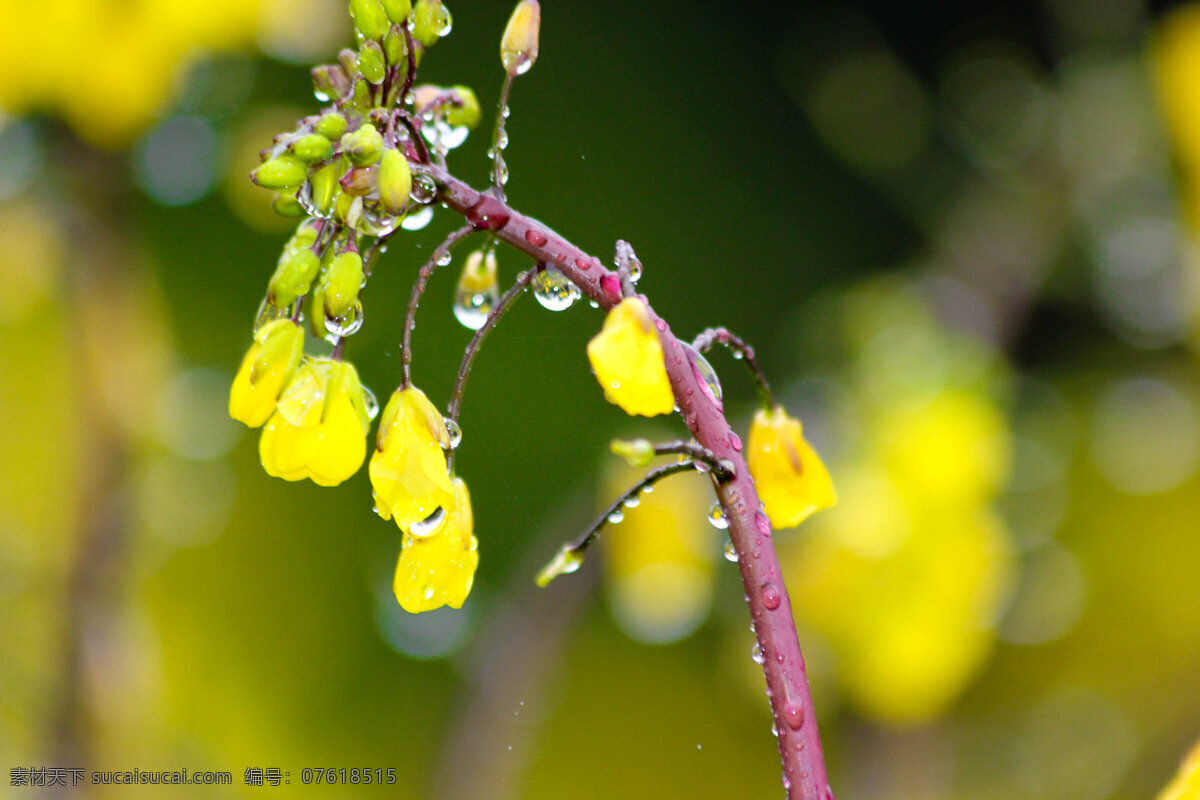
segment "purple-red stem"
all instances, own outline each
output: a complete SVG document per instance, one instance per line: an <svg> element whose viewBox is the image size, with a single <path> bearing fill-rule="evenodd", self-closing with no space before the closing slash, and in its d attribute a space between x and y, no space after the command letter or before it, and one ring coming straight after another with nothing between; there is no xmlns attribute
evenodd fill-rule
<svg viewBox="0 0 1200 800"><path fill-rule="evenodd" d="M736 552L763 664L784 773L784 783L789 800L832 800L806 672L787 592L774 546L770 522L763 511L742 452L742 443L725 418L721 404L711 394L679 340L650 309L664 350L667 373L681 414L698 443L712 451L716 458L733 462L736 475L715 488L729 521L728 531ZM582 292L606 310L622 300L623 293L619 274L604 267L600 260L584 252L541 223L518 212L496 197L476 190L436 166L416 166L415 170L431 176L440 188L439 199L478 230L490 232L535 260L553 266L576 284Z"/></svg>

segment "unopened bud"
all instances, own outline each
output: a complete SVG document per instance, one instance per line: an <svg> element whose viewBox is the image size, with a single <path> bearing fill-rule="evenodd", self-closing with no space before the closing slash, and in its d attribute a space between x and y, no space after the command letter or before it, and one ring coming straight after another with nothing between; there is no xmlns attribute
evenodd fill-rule
<svg viewBox="0 0 1200 800"><path fill-rule="evenodd" d="M392 22L398 25L404 24L412 10L411 0L381 0L385 13Z"/></svg>
<svg viewBox="0 0 1200 800"><path fill-rule="evenodd" d="M540 22L540 8L538 0L520 0L513 12L503 34L500 50L503 67L511 75L523 74L531 68L538 55L538 49Z"/></svg>
<svg viewBox="0 0 1200 800"><path fill-rule="evenodd" d="M361 76L355 79L349 98L344 99L342 103L343 107L359 114L366 114L371 106L371 101L369 85L365 79Z"/></svg>
<svg viewBox="0 0 1200 800"><path fill-rule="evenodd" d="M315 124L314 127L315 131L330 140L335 141L341 138L345 133L347 129L347 122L345 118L342 114L334 112L324 114Z"/></svg>
<svg viewBox="0 0 1200 800"><path fill-rule="evenodd" d="M304 181L307 173L307 165L292 155L284 154L269 160L262 164L251 173L251 179L257 185L264 188L279 190L297 187Z"/></svg>
<svg viewBox="0 0 1200 800"><path fill-rule="evenodd" d="M368 39L378 39L384 35L389 25L389 19L380 0L350 0L349 7L351 16L358 31Z"/></svg>
<svg viewBox="0 0 1200 800"><path fill-rule="evenodd" d="M338 188L338 174L339 168L338 163L331 163L317 170L310 178L310 201L315 210L323 215L328 215L331 209L335 193Z"/></svg>
<svg viewBox="0 0 1200 800"><path fill-rule="evenodd" d="M402 65L407 66L408 46L401 26L397 24L390 28L384 39L384 52L389 65Z"/></svg>
<svg viewBox="0 0 1200 800"><path fill-rule="evenodd" d="M365 79L372 84L377 85L383 82L386 72L383 50L376 41L368 40L361 45L358 57L358 67Z"/></svg>
<svg viewBox="0 0 1200 800"><path fill-rule="evenodd" d="M353 306L357 298L363 279L363 263L360 255L352 251L345 251L336 255L323 274L321 287L324 308L328 316L340 318L345 316Z"/></svg>
<svg viewBox="0 0 1200 800"><path fill-rule="evenodd" d="M284 250L269 284L269 301L278 308L291 304L297 297L308 293L320 267L320 260L310 247L306 246L295 249L288 247Z"/></svg>
<svg viewBox="0 0 1200 800"><path fill-rule="evenodd" d="M352 84L348 75L339 65L324 65L313 68L311 72L314 84L314 89L319 99L326 101L339 99L345 96L350 92Z"/></svg>
<svg viewBox="0 0 1200 800"><path fill-rule="evenodd" d="M452 18L449 11L440 0L417 0L413 13L413 37L426 48L430 47L441 37L449 34L452 26Z"/></svg>
<svg viewBox="0 0 1200 800"><path fill-rule="evenodd" d="M445 116L447 123L456 126L464 126L470 129L475 128L481 120L482 114L481 107L475 94L471 88L464 85L457 85L451 88L457 98L458 102L452 102L446 111Z"/></svg>
<svg viewBox="0 0 1200 800"><path fill-rule="evenodd" d="M401 214L408 203L412 182L410 169L406 159L400 151L388 148L382 155L378 173L377 186L380 203L388 213L396 215Z"/></svg>
<svg viewBox="0 0 1200 800"><path fill-rule="evenodd" d="M649 440L642 438L627 440L615 439L610 444L610 448L613 453L623 458L633 467L642 468L648 466L655 456L654 447Z"/></svg>
<svg viewBox="0 0 1200 800"><path fill-rule="evenodd" d="M295 196L291 194L278 194L273 202L273 208L278 215L287 218L296 218L305 216L306 212Z"/></svg>
<svg viewBox="0 0 1200 800"><path fill-rule="evenodd" d="M332 153L332 144L329 139L318 132L301 136L290 143L289 150L299 159L307 163L316 163L324 160Z"/></svg>
<svg viewBox="0 0 1200 800"><path fill-rule="evenodd" d="M378 161L383 153L383 140L381 135L371 123L365 123L355 131L344 135L340 142L342 150L351 163L357 166L368 166Z"/></svg>
<svg viewBox="0 0 1200 800"><path fill-rule="evenodd" d="M337 57L339 64L346 74L352 76L359 74L358 65L358 57L356 51L350 48L343 48L338 53Z"/></svg>
<svg viewBox="0 0 1200 800"><path fill-rule="evenodd" d="M342 191L351 196L364 196L374 190L376 185L376 176L378 169L375 165L368 167L353 167L344 174L339 181Z"/></svg>

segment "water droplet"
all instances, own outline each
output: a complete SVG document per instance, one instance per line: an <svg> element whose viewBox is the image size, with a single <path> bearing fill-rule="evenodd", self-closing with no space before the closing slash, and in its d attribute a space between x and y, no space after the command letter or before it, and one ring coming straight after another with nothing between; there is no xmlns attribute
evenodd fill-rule
<svg viewBox="0 0 1200 800"><path fill-rule="evenodd" d="M731 540L726 540L724 547L724 556L727 561L736 563L739 559L737 551Z"/></svg>
<svg viewBox="0 0 1200 800"><path fill-rule="evenodd" d="M804 720L804 706L798 701L793 699L788 701L784 706L783 714L786 724L793 730L798 730L802 727Z"/></svg>
<svg viewBox="0 0 1200 800"><path fill-rule="evenodd" d="M634 257L629 260L628 268L631 282L636 283L639 281L643 273L643 266L639 259Z"/></svg>
<svg viewBox="0 0 1200 800"><path fill-rule="evenodd" d="M495 143L500 150L506 149L509 144L509 136L507 130L501 129Z"/></svg>
<svg viewBox="0 0 1200 800"><path fill-rule="evenodd" d="M319 208L313 200L313 188L311 180L305 180L296 196L298 201L308 215L317 218L327 219L332 215L335 203L330 202L325 209Z"/></svg>
<svg viewBox="0 0 1200 800"><path fill-rule="evenodd" d="M635 508L639 506L641 501L639 495L635 494L628 497L623 501L623 505L627 508Z"/></svg>
<svg viewBox="0 0 1200 800"><path fill-rule="evenodd" d="M595 309L599 308L599 304L596 300L588 298L588 304L591 308Z"/></svg>
<svg viewBox="0 0 1200 800"><path fill-rule="evenodd" d="M705 387L714 403L721 407L723 394L719 379L716 372L706 358L688 343L680 343L688 354L698 381Z"/></svg>
<svg viewBox="0 0 1200 800"><path fill-rule="evenodd" d="M667 330L668 326L665 320L661 318L657 318L655 322L655 326L660 332L664 332Z"/></svg>
<svg viewBox="0 0 1200 800"><path fill-rule="evenodd" d="M779 734L778 728L773 721L771 728L771 732L774 737L778 738Z"/></svg>
<svg viewBox="0 0 1200 800"><path fill-rule="evenodd" d="M735 452L741 452L743 447L742 441L736 432L730 431L729 436L729 444Z"/></svg>
<svg viewBox="0 0 1200 800"><path fill-rule="evenodd" d="M411 231L423 230L433 220L433 208L430 206L426 206L417 211L408 213L401 221L400 225L403 229Z"/></svg>
<svg viewBox="0 0 1200 800"><path fill-rule="evenodd" d="M342 317L324 317L324 324L329 338L338 339L352 335L361 329L364 319L363 308L360 301L356 300L354 306Z"/></svg>
<svg viewBox="0 0 1200 800"><path fill-rule="evenodd" d="M424 538L432 535L437 532L444 522L447 516L443 508L439 506L435 511L423 520L413 523L410 527L409 532L414 536L420 538Z"/></svg>
<svg viewBox="0 0 1200 800"><path fill-rule="evenodd" d="M530 229L526 231L525 238L527 242L535 247L542 247L547 243L547 238L545 234L535 229Z"/></svg>
<svg viewBox="0 0 1200 800"><path fill-rule="evenodd" d="M623 521L624 517L623 511L619 508L610 512L607 517L608 523L617 524Z"/></svg>
<svg viewBox="0 0 1200 800"><path fill-rule="evenodd" d="M592 266L591 262L587 258L580 257L576 259L575 263L578 268L583 271L590 270Z"/></svg>
<svg viewBox="0 0 1200 800"><path fill-rule="evenodd" d="M425 205L432 202L438 195L438 186L429 175L413 175L413 184L408 191L408 197L413 198L414 203L419 203Z"/></svg>
<svg viewBox="0 0 1200 800"><path fill-rule="evenodd" d="M426 584L423 588L423 595L426 600L432 599L434 594L434 590L432 585Z"/></svg>
<svg viewBox="0 0 1200 800"><path fill-rule="evenodd" d="M766 536L771 536L771 523L764 511L759 510L755 512L755 518L756 524L761 533Z"/></svg>
<svg viewBox="0 0 1200 800"><path fill-rule="evenodd" d="M364 401L364 408L366 412L368 420L374 420L378 414L379 410L379 406L378 401L375 395L369 388L362 385Z"/></svg>
<svg viewBox="0 0 1200 800"><path fill-rule="evenodd" d="M643 487L641 491L642 494L649 494L653 493L654 489L653 485L648 485Z"/></svg>
<svg viewBox="0 0 1200 800"><path fill-rule="evenodd" d="M761 596L764 606L769 610L774 610L780 607L782 597L780 591L771 583L764 583L760 589Z"/></svg>
<svg viewBox="0 0 1200 800"><path fill-rule="evenodd" d="M536 579L537 585L544 587L552 580L560 575L573 573L579 569L583 560L582 554L573 550L570 545L564 545L555 556L539 573Z"/></svg>
<svg viewBox="0 0 1200 800"><path fill-rule="evenodd" d="M708 520L716 529L723 530L729 528L729 521L721 504L718 502L713 504L708 513Z"/></svg>
<svg viewBox="0 0 1200 800"><path fill-rule="evenodd" d="M276 307L264 299L260 305L253 324L253 331L256 333L264 326L273 321L283 318L287 315L287 310Z"/></svg>
<svg viewBox="0 0 1200 800"><path fill-rule="evenodd" d="M445 418L445 424L449 438L448 443L449 449L454 449L458 447L461 442L462 436L461 428L457 422L450 418Z"/></svg>
<svg viewBox="0 0 1200 800"><path fill-rule="evenodd" d="M751 657L754 662L760 665L764 663L765 659L763 652L759 644L756 642L752 647Z"/></svg>
<svg viewBox="0 0 1200 800"><path fill-rule="evenodd" d="M535 296L541 305L551 311L560 311L570 307L580 298L580 293L577 287L558 271L551 268L540 269L533 278L532 283Z"/></svg>
<svg viewBox="0 0 1200 800"><path fill-rule="evenodd" d="M434 262L439 266L446 266L451 263L452 257L451 253L447 250L440 253Z"/></svg>

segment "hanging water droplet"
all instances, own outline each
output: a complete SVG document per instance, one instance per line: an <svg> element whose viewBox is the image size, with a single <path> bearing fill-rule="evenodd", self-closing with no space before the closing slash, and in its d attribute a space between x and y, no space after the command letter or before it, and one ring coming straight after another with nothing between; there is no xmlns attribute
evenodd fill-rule
<svg viewBox="0 0 1200 800"><path fill-rule="evenodd" d="M627 508L635 508L639 506L641 501L639 495L635 494L628 497L623 501L623 505Z"/></svg>
<svg viewBox="0 0 1200 800"><path fill-rule="evenodd" d="M501 129L496 140L496 146L501 150L506 149L509 144L509 136L507 130Z"/></svg>
<svg viewBox="0 0 1200 800"><path fill-rule="evenodd" d="M744 352L739 348L731 348L731 355L734 360L742 360L744 357Z"/></svg>
<svg viewBox="0 0 1200 800"><path fill-rule="evenodd" d="M500 298L498 287L496 258L493 251L476 250L469 254L464 263L455 294L454 313L459 322L469 329L477 330L484 325L489 315L498 303Z"/></svg>
<svg viewBox="0 0 1200 800"><path fill-rule="evenodd" d="M726 540L723 552L726 560L735 563L739 560L739 556L735 547L731 540Z"/></svg>
<svg viewBox="0 0 1200 800"><path fill-rule="evenodd" d="M322 209L314 202L313 195L314 190L311 179L305 181L296 196L298 201L307 214L312 217L324 219L328 219L333 214L334 202L329 202L326 208Z"/></svg>
<svg viewBox="0 0 1200 800"><path fill-rule="evenodd" d="M253 325L253 331L256 333L264 326L273 321L283 318L287 315L286 309L277 308L264 298L258 309Z"/></svg>
<svg viewBox="0 0 1200 800"><path fill-rule="evenodd" d="M483 326L492 310L499 301L499 295L497 291L474 292L460 289L456 292L454 307L455 316L462 325L472 330L477 330Z"/></svg>
<svg viewBox="0 0 1200 800"><path fill-rule="evenodd" d="M551 268L543 268L531 279L535 296L541 305L551 311L559 311L567 309L579 299L580 295L578 288L559 272Z"/></svg>
<svg viewBox="0 0 1200 800"><path fill-rule="evenodd" d="M327 338L338 339L352 335L361 329L364 319L364 314L361 302L356 300L354 306L342 317L323 317L326 330L329 335Z"/></svg>
<svg viewBox="0 0 1200 800"><path fill-rule="evenodd" d="M623 521L624 517L623 511L619 508L617 508L610 512L607 517L608 522L612 524L617 524Z"/></svg>
<svg viewBox="0 0 1200 800"><path fill-rule="evenodd" d="M509 170L506 162L501 161L497 171L497 177L501 186L506 185L509 179Z"/></svg>
<svg viewBox="0 0 1200 800"><path fill-rule="evenodd" d="M420 538L424 538L432 535L437 532L446 519L446 512L440 505L434 512L424 519L414 523L410 527L409 532L414 536Z"/></svg>
<svg viewBox="0 0 1200 800"><path fill-rule="evenodd" d="M449 449L453 449L457 448L461 441L462 437L461 429L458 423L454 420L450 418L445 418L445 424L448 435L448 443Z"/></svg>
<svg viewBox="0 0 1200 800"><path fill-rule="evenodd" d="M552 580L560 575L573 573L580 568L583 558L582 553L577 552L569 545L564 545L550 562L541 570L536 578L537 585L544 587Z"/></svg>
<svg viewBox="0 0 1200 800"><path fill-rule="evenodd" d="M653 485L645 485L641 490L641 494L649 494L653 493L654 489Z"/></svg>
<svg viewBox="0 0 1200 800"><path fill-rule="evenodd" d="M595 300L589 298L588 303L589 306L594 309L599 309L599 303Z"/></svg>
<svg viewBox="0 0 1200 800"><path fill-rule="evenodd" d="M723 530L729 528L729 522L724 509L721 504L718 502L713 504L708 513L708 520L716 529Z"/></svg>
<svg viewBox="0 0 1200 800"><path fill-rule="evenodd" d="M636 283L639 281L643 273L643 266L639 259L634 257L629 260L628 267L631 282Z"/></svg>
<svg viewBox="0 0 1200 800"><path fill-rule="evenodd" d="M759 644L756 642L752 648L751 657L754 662L760 665L764 663L765 659L763 652Z"/></svg>
<svg viewBox="0 0 1200 800"><path fill-rule="evenodd" d="M433 220L433 208L430 206L425 206L418 211L410 213L403 218L400 223L401 227L406 230L413 231L421 230L427 226Z"/></svg>
<svg viewBox="0 0 1200 800"><path fill-rule="evenodd" d="M437 191L437 186L435 181L427 175L419 174L413 176L410 191L410 196L412 200L422 205L430 203L436 197Z"/></svg>
<svg viewBox="0 0 1200 800"><path fill-rule="evenodd" d="M706 387L711 398L716 404L721 405L723 395L721 385L716 372L706 358L687 342L680 342L687 353L692 363L695 374L702 386Z"/></svg>
<svg viewBox="0 0 1200 800"><path fill-rule="evenodd" d="M379 411L379 406L378 401L375 395L366 385L362 386L364 402L364 407L368 420L374 420Z"/></svg>
<svg viewBox="0 0 1200 800"><path fill-rule="evenodd" d="M452 257L451 253L447 250L440 253L436 259L435 263L439 266L446 266L451 263Z"/></svg>

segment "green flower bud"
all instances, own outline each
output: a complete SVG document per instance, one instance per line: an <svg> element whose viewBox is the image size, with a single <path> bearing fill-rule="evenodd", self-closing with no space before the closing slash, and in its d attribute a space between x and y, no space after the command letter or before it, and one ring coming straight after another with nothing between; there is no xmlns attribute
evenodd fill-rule
<svg viewBox="0 0 1200 800"><path fill-rule="evenodd" d="M331 163L316 171L310 178L310 192L311 202L314 208L323 214L328 214L331 208L335 193L338 188L338 180L339 164Z"/></svg>
<svg viewBox="0 0 1200 800"><path fill-rule="evenodd" d="M339 64L346 74L352 77L359 75L357 60L357 52L350 48L343 48L338 53L337 57Z"/></svg>
<svg viewBox="0 0 1200 800"><path fill-rule="evenodd" d="M309 311L307 318L310 333L317 339L324 339L327 333L325 328L324 297L321 282L314 282L306 304Z"/></svg>
<svg viewBox="0 0 1200 800"><path fill-rule="evenodd" d="M320 260L309 246L296 249L286 246L269 283L268 295L271 303L277 307L281 307L291 304L296 298L309 292L311 285L320 268Z"/></svg>
<svg viewBox="0 0 1200 800"><path fill-rule="evenodd" d="M537 57L540 25L540 8L538 0L520 0L513 12L503 35L500 48L502 62L506 71L513 75L522 74L530 69Z"/></svg>
<svg viewBox="0 0 1200 800"><path fill-rule="evenodd" d="M388 63L392 65L407 65L408 48L406 38L400 25L393 25L389 30L384 39L384 51Z"/></svg>
<svg viewBox="0 0 1200 800"><path fill-rule="evenodd" d="M323 65L313 68L311 72L314 84L314 90L317 98L323 101L336 100L345 96L350 92L352 84L350 79L346 72L338 65Z"/></svg>
<svg viewBox="0 0 1200 800"><path fill-rule="evenodd" d="M310 164L325 160L332 153L332 143L328 138L318 133L312 133L301 136L290 143L289 150L300 160Z"/></svg>
<svg viewBox="0 0 1200 800"><path fill-rule="evenodd" d="M257 185L264 188L279 190L297 187L303 182L307 174L307 166L293 155L285 154L269 160L262 164L251 173L251 179Z"/></svg>
<svg viewBox="0 0 1200 800"><path fill-rule="evenodd" d="M273 208L278 215L287 218L296 218L306 216L306 211L295 196L290 194L281 194L277 195L273 203Z"/></svg>
<svg viewBox="0 0 1200 800"><path fill-rule="evenodd" d="M308 223L306 224L301 224L285 246L294 250L297 250L310 247L316 242L318 231L314 224Z"/></svg>
<svg viewBox="0 0 1200 800"><path fill-rule="evenodd" d="M628 440L613 440L610 444L611 451L625 459L631 466L641 468L648 466L655 456L653 444L649 440L642 438Z"/></svg>
<svg viewBox="0 0 1200 800"><path fill-rule="evenodd" d="M457 85L451 88L457 96L461 104L451 103L445 113L445 118L448 123L455 126L464 126L470 129L476 128L482 117L481 107L475 94L471 88L464 85Z"/></svg>
<svg viewBox="0 0 1200 800"><path fill-rule="evenodd" d="M378 195L381 204L388 213L395 215L401 214L409 201L409 194L412 184L410 168L404 155L397 150L387 149L382 155L377 182Z"/></svg>
<svg viewBox="0 0 1200 800"><path fill-rule="evenodd" d="M381 0L386 14L393 23L400 25L405 23L411 11L411 0Z"/></svg>
<svg viewBox="0 0 1200 800"><path fill-rule="evenodd" d="M381 135L371 123L365 123L355 131L344 135L341 140L341 149L351 163L357 166L368 166L380 160L383 150L383 140Z"/></svg>
<svg viewBox="0 0 1200 800"><path fill-rule="evenodd" d="M388 17L380 0L350 0L349 6L350 14L358 31L365 37L369 39L377 39L383 36L389 25Z"/></svg>
<svg viewBox="0 0 1200 800"><path fill-rule="evenodd" d="M378 85L383 82L386 72L383 50L376 41L368 40L361 45L358 57L358 67L364 77L372 84Z"/></svg>
<svg viewBox="0 0 1200 800"><path fill-rule="evenodd" d="M452 18L449 12L440 0L417 0L413 15L413 37L426 48L430 47L441 37L449 34L452 26Z"/></svg>
<svg viewBox="0 0 1200 800"><path fill-rule="evenodd" d="M360 290L363 279L363 263L360 255L352 251L345 251L336 255L322 276L321 290L325 312L332 317L344 317L352 308Z"/></svg>
<svg viewBox="0 0 1200 800"><path fill-rule="evenodd" d="M345 118L342 114L334 112L330 112L325 114L315 123L314 127L315 131L330 140L335 141L341 138L345 133L347 129L347 122Z"/></svg>
<svg viewBox="0 0 1200 800"><path fill-rule="evenodd" d="M350 224L352 228L361 214L361 199L350 195L347 193L342 192L338 194L334 207L334 215L341 222Z"/></svg>
<svg viewBox="0 0 1200 800"><path fill-rule="evenodd" d="M367 81L363 78L359 77L354 82L352 91L350 97L344 101L344 107L359 114L365 115L371 106L371 99Z"/></svg>

